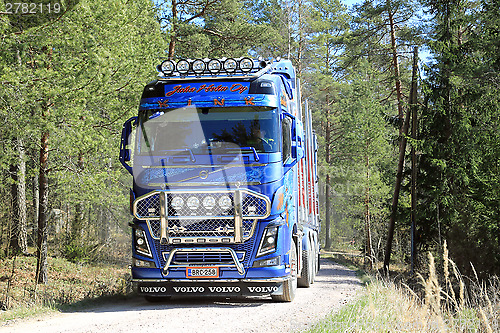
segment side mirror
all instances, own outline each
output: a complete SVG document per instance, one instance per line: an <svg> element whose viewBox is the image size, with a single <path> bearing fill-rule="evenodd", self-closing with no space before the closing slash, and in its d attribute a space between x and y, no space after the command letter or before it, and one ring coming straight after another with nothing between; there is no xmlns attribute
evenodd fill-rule
<svg viewBox="0 0 500 333"><path fill-rule="evenodd" d="M122 128L122 134L121 138L120 149L119 160L129 173L133 174L132 168L127 162L131 161L131 157L130 140L130 136L133 130L133 126L135 126L137 122L137 118L136 116L127 120L124 124Z"/></svg>
<svg viewBox="0 0 500 333"><path fill-rule="evenodd" d="M297 163L299 159L303 158L305 153L304 146L304 139L303 137L304 133L302 123L296 119L296 117L288 113L284 113L284 117L288 117L292 120L291 125L291 160L287 163L284 164L285 172L292 167Z"/></svg>

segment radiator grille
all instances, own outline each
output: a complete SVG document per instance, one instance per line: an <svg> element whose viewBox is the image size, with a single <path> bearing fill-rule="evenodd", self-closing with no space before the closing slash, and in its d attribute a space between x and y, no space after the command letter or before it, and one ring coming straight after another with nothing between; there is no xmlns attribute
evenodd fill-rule
<svg viewBox="0 0 500 333"><path fill-rule="evenodd" d="M250 239L245 242L241 244L233 244L231 247L237 254L238 257L244 266L248 268L251 254L254 248L256 233L254 233ZM174 249L183 248L183 245L176 245L170 244L164 245L160 245L160 242L157 238L154 242L155 250L157 251L160 261L161 267L164 267L166 263L166 259L163 253L168 253ZM211 264L223 264L227 261L232 262L232 259L228 261L229 255L226 251L219 257L211 257L210 260L212 260ZM214 254L214 252L201 252L199 253L193 252L189 255L203 255L207 253ZM195 260L193 259L197 257L190 257L190 260ZM182 254L184 252L180 251L178 253ZM207 261L209 257L205 257ZM177 261L177 254L175 258ZM242 262L240 257L244 260ZM215 261L220 259L222 261ZM206 247L211 247L211 246L203 246ZM178 260L181 261L180 257ZM210 262L206 262L207 264ZM219 246L212 246L215 247Z"/></svg>

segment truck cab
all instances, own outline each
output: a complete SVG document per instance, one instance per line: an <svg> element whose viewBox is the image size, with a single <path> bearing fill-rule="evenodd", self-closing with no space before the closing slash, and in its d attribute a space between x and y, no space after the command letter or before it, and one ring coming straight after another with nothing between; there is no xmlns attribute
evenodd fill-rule
<svg viewBox="0 0 500 333"><path fill-rule="evenodd" d="M270 295L277 301L292 301L305 265L313 266L315 261L305 258L311 263L303 263L303 249L315 251L311 255L317 257L319 247L316 234L319 230L318 222L300 221L299 202L303 196L305 205L312 196L307 195L306 169L312 172L315 139L302 121L301 108L294 68L289 60L268 60L241 58L183 60L175 62L166 59L159 67L159 78L146 85L140 103L138 115L128 120L123 127L119 159L134 178L130 194L132 221L132 277L138 293L149 298L175 296L217 296ZM300 179L299 168L304 175Z"/></svg>

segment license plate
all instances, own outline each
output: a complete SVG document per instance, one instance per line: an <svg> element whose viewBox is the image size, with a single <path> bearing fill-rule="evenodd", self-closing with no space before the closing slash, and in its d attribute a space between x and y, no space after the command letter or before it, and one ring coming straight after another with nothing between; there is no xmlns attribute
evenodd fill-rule
<svg viewBox="0 0 500 333"><path fill-rule="evenodd" d="M189 278L218 278L219 276L219 272L218 267L190 267L186 268L186 277Z"/></svg>

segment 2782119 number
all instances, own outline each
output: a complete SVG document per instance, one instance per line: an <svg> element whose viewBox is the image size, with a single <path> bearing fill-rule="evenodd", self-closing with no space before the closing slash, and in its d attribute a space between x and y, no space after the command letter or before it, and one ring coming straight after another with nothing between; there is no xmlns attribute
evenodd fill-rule
<svg viewBox="0 0 500 333"><path fill-rule="evenodd" d="M5 9L7 14L59 14L61 11L61 6L59 2L51 3L36 3L14 2L5 2Z"/></svg>

